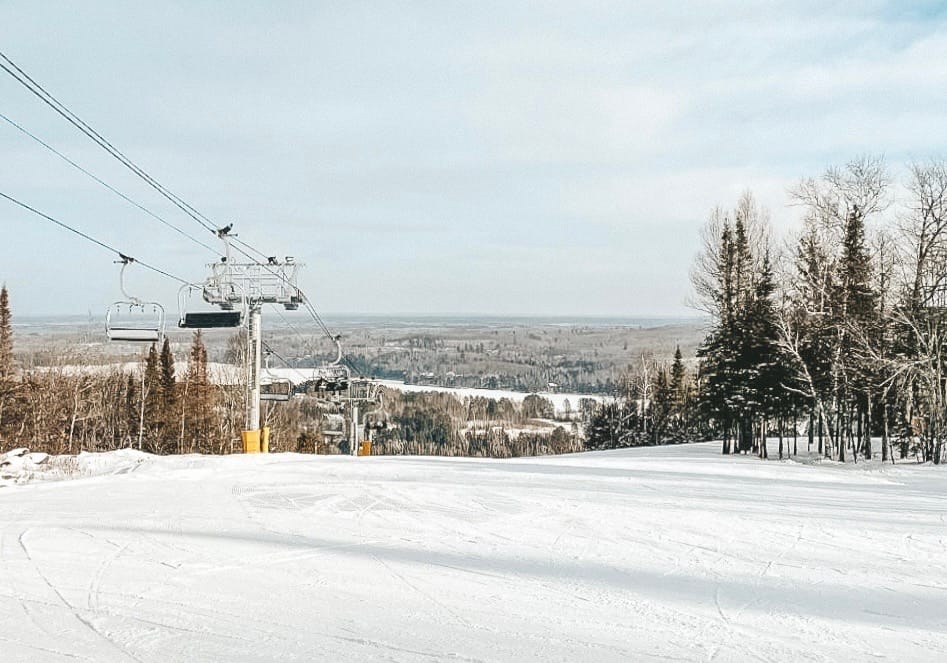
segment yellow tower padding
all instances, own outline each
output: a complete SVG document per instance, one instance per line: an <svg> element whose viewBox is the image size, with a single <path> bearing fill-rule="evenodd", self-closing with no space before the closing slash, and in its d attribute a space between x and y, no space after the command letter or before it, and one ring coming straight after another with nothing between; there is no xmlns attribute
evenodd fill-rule
<svg viewBox="0 0 947 663"><path fill-rule="evenodd" d="M358 456L371 456L371 441L366 440L359 443L357 451Z"/></svg>
<svg viewBox="0 0 947 663"><path fill-rule="evenodd" d="M270 431L269 427L264 426L261 431L260 442L260 453L269 453L269 435Z"/></svg>
<svg viewBox="0 0 947 663"><path fill-rule="evenodd" d="M260 445L261 439L261 430L251 430L241 432L243 443L243 447L244 453L259 453L261 449Z"/></svg>

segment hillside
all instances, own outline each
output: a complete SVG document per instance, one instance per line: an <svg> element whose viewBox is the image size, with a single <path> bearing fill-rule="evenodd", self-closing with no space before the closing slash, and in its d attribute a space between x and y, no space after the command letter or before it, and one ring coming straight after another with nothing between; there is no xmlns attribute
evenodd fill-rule
<svg viewBox="0 0 947 663"><path fill-rule="evenodd" d="M38 457L33 474L8 464L0 498L3 516L0 578L3 661L111 661L272 660L391 661L872 660L931 661L947 653L945 539L944 469L928 466L808 464L717 457L717 445L701 444L503 461L412 457L205 456L155 457L128 451L83 455L67 463ZM43 482L63 475L47 470L53 461L80 479Z"/></svg>

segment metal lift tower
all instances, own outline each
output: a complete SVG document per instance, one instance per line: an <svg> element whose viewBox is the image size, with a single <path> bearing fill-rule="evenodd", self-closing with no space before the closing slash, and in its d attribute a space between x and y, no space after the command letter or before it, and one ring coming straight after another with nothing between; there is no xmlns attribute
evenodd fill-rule
<svg viewBox="0 0 947 663"><path fill-rule="evenodd" d="M290 256L280 260L272 256L264 263L235 263L230 259L229 233L225 230L218 232L226 247L226 254L220 262L209 264L211 274L202 286L202 297L207 303L219 308L220 312L184 314L181 321L182 328L191 326L187 322L189 316L202 315L206 318L204 322L192 326L235 326L226 322L222 318L247 315L248 321L248 347L247 364L248 386L248 413L243 439L245 452L268 451L268 431L261 430L260 418L262 350L261 311L263 304L283 305L286 310L296 310L304 300L297 286L297 273L301 265ZM221 325L212 324L211 316L221 317Z"/></svg>

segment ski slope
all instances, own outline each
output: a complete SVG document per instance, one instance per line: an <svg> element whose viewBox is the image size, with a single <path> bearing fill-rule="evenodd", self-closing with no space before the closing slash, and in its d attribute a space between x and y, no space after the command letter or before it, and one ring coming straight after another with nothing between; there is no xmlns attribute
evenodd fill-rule
<svg viewBox="0 0 947 663"><path fill-rule="evenodd" d="M510 460L403 457L318 457L295 455L153 457L130 451L82 455L69 467L83 477L62 481L63 471L43 471L44 463L10 472L0 490L0 653L1 661L510 661L947 661L947 474L942 467L810 464L719 457L716 443Z"/></svg>

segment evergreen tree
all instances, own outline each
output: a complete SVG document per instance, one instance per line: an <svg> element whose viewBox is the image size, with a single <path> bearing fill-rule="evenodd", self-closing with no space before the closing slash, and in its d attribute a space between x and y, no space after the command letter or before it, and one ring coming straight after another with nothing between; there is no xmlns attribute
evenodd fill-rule
<svg viewBox="0 0 947 663"><path fill-rule="evenodd" d="M213 440L217 428L216 395L214 387L209 378L206 349L201 331L197 330L194 334L190 351L185 383L182 394L184 415L181 438L181 451L209 452L214 450Z"/></svg>
<svg viewBox="0 0 947 663"><path fill-rule="evenodd" d="M652 397L649 406L651 417L651 436L650 443L656 445L664 441L668 437L674 403L673 394L666 368L662 367L656 371L652 388Z"/></svg>
<svg viewBox="0 0 947 663"><path fill-rule="evenodd" d="M775 287L770 259L768 253L764 257L755 287L753 304L749 309L748 329L750 342L748 362L754 367L751 386L755 412L765 420L779 418L787 404L792 398L785 389L791 378L788 360L779 343L779 330L776 306L774 301ZM761 457L767 457L765 429L758 446Z"/></svg>
<svg viewBox="0 0 947 663"><path fill-rule="evenodd" d="M687 397L686 370L684 366L682 353L679 345L677 345L675 351L673 362L671 368L671 389L673 402L675 407L682 408Z"/></svg>
<svg viewBox="0 0 947 663"><path fill-rule="evenodd" d="M140 446L144 449L156 453L161 452L159 436L163 417L162 404L163 406L162 388L159 363L159 356L156 346L152 343L145 358L142 398L141 436L142 438Z"/></svg>
<svg viewBox="0 0 947 663"><path fill-rule="evenodd" d="M140 396L138 393L139 385L139 381L133 372L128 374L126 381L124 393L125 395L122 420L123 438L123 446L127 446L131 445L132 441L137 439L141 405Z"/></svg>
<svg viewBox="0 0 947 663"><path fill-rule="evenodd" d="M13 377L14 372L12 324L8 292L5 284L0 289L0 381L5 381Z"/></svg>
<svg viewBox="0 0 947 663"><path fill-rule="evenodd" d="M13 430L19 415L16 400L16 382L14 376L15 369L13 357L13 338L11 317L7 287L3 285L0 289L0 452L6 447L4 431Z"/></svg>
<svg viewBox="0 0 947 663"><path fill-rule="evenodd" d="M170 439L175 428L175 423L178 419L177 396L177 388L173 355L170 348L169 340L165 337L159 357L161 396L161 404L160 402L162 428L166 437Z"/></svg>
<svg viewBox="0 0 947 663"><path fill-rule="evenodd" d="M711 288L716 307L713 312L715 325L698 349L700 385L699 396L702 413L723 436L723 454L732 452L731 437L736 437L738 451L748 451L758 444L755 433L765 413L760 390L761 370L761 350L757 317L761 303L760 281L768 277L761 272L768 268L761 256L766 252L765 214L755 205L751 196L745 195L737 205L732 232L729 223L724 222L718 246L713 249L715 259L712 268L716 283L709 285L706 277L695 279L706 290ZM756 254L751 243L751 235L760 246L754 247L762 253ZM699 264L708 265L706 257ZM771 292L762 298L769 299Z"/></svg>

